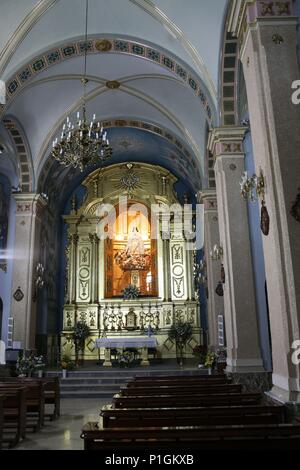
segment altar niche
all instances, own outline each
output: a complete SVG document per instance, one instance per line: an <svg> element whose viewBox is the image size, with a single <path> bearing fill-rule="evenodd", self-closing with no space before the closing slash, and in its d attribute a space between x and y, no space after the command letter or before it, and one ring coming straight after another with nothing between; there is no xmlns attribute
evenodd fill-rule
<svg viewBox="0 0 300 470"><path fill-rule="evenodd" d="M157 245L156 240L151 239L151 219L150 210L143 203L142 210L135 211L133 206L142 204L135 201L129 201L127 209L119 214L119 206L115 208L117 216L113 229L113 239L107 238L105 242L105 298L111 298L122 297L124 289L130 285L134 285L139 289L140 297L157 297Z"/></svg>
<svg viewBox="0 0 300 470"><path fill-rule="evenodd" d="M160 166L143 163L130 163L114 164L93 172L81 183L86 190L84 198L79 206L76 196L72 195L66 207L68 211L63 217L66 224L65 277L65 299L63 309L63 327L61 333L61 352L74 358L74 346L71 334L78 321L85 322L91 330L91 336L85 340L84 360L101 360L105 358L105 352L95 347L95 340L106 337L125 339L146 337L147 331L151 331L157 343L157 358L176 358L176 344L168 338L168 332L173 323L178 321L189 322L193 329L193 336L187 346L186 355L192 357L194 348L200 341L200 319L199 304L195 298L193 274L193 252L187 249L184 233L177 232L175 218L170 219L169 232L166 232L164 214L151 215L150 206L157 205L163 209L179 203L174 187L178 180L173 174ZM124 301L122 290L130 284L136 286L140 292L138 298ZM110 211L115 214L109 223L106 218ZM126 198L126 204L120 204L120 198ZM107 230L111 231L108 238L105 233Z"/></svg>

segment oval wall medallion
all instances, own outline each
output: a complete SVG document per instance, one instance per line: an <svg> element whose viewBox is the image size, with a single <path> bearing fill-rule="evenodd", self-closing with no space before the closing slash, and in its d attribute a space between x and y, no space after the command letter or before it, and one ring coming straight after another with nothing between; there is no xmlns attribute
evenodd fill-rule
<svg viewBox="0 0 300 470"><path fill-rule="evenodd" d="M264 201L262 201L261 214L261 227L262 233L266 236L270 235L269 234L270 226L270 219L268 211L265 205Z"/></svg>
<svg viewBox="0 0 300 470"><path fill-rule="evenodd" d="M176 276L181 276L183 273L183 267L178 265L176 266L174 266L172 272L173 270L173 274Z"/></svg>
<svg viewBox="0 0 300 470"><path fill-rule="evenodd" d="M85 279L89 277L89 270L86 268L81 268L79 272L80 277L83 279Z"/></svg>

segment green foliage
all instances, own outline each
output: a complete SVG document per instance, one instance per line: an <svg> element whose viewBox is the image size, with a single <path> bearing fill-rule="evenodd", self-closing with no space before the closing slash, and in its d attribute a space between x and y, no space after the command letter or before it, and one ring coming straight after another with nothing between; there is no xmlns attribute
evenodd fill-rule
<svg viewBox="0 0 300 470"><path fill-rule="evenodd" d="M207 353L205 361L205 367L212 368L216 360L216 356L215 353L211 352L210 352L208 353Z"/></svg>
<svg viewBox="0 0 300 470"><path fill-rule="evenodd" d="M91 334L91 332L89 326L84 322L79 322L81 321L77 322L74 328L73 334L73 338L75 343L79 349L83 349L84 347L85 341Z"/></svg>
<svg viewBox="0 0 300 470"><path fill-rule="evenodd" d="M186 343L192 336L193 331L191 323L179 321L171 326L168 335L170 339L175 340L176 343L180 343L181 345L185 345Z"/></svg>
<svg viewBox="0 0 300 470"><path fill-rule="evenodd" d="M63 355L61 359L61 368L64 369L71 370L75 369L76 366L74 361L72 361L70 356L66 355Z"/></svg>
<svg viewBox="0 0 300 470"><path fill-rule="evenodd" d="M123 296L125 300L132 300L137 298L138 296L139 298L140 293L139 289L134 285L129 284L122 292L123 292Z"/></svg>

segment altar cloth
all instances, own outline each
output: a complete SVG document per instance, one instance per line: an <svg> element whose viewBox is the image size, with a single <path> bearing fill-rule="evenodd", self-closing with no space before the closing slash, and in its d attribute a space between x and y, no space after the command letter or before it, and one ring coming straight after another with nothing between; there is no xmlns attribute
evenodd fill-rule
<svg viewBox="0 0 300 470"><path fill-rule="evenodd" d="M131 338L126 337L122 338L99 338L95 340L95 348L105 348L109 349L118 348L154 348L157 346L157 342L156 338L150 337L133 337Z"/></svg>

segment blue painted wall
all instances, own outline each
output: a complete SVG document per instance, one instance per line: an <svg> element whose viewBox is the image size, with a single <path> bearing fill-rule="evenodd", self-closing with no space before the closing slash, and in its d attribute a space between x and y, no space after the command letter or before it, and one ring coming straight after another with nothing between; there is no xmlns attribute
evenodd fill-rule
<svg viewBox="0 0 300 470"><path fill-rule="evenodd" d="M267 371L271 371L272 369L271 349L270 342L269 323L267 302L266 295L266 281L262 239L263 235L260 228L260 204L256 203L248 202L248 213L250 232L250 237L254 274L254 279L256 294L256 300L259 330L261 347L264 366ZM248 174L251 175L255 173L251 134L249 131L246 135L244 142L245 158L245 164Z"/></svg>

